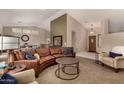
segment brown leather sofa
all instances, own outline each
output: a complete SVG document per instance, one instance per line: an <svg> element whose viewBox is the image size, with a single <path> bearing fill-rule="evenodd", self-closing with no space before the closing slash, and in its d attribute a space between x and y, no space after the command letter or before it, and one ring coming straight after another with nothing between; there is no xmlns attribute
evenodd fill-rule
<svg viewBox="0 0 124 93"><path fill-rule="evenodd" d="M66 48L59 47L57 48L40 48L33 50L32 48L30 51L32 54L37 53L38 53L40 57L39 61L38 59L32 60L26 60L25 57L25 51L19 50L18 51L16 50L17 51L14 50L13 54L11 52L11 55L13 55L14 56L9 56L10 57L14 57L11 59L15 59L13 60L15 64L24 64L26 65L26 69L32 69L32 67L35 71L35 74L37 78L39 74L44 68L45 68L51 65L55 64L56 57L57 58L66 56L69 57L75 57L75 53L73 52L74 53L66 54L65 51L67 50L63 50Z"/></svg>

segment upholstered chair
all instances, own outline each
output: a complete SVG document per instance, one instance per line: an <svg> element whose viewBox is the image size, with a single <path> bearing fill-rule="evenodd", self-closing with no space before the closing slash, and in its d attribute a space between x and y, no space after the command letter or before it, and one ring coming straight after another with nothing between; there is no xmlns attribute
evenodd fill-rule
<svg viewBox="0 0 124 93"><path fill-rule="evenodd" d="M118 56L114 58L110 57L109 58L109 53L105 52L102 52L100 55L100 62L101 60L103 67L104 65L104 64L109 66L115 69L115 72L118 72L120 68L121 69L124 69L124 46L117 46L119 47L114 47L112 50L112 52L118 53L122 54L122 56Z"/></svg>
<svg viewBox="0 0 124 93"><path fill-rule="evenodd" d="M35 73L34 69L29 69L31 70L27 70L13 74L13 76L17 79L19 84L38 84L37 80L36 82L35 79Z"/></svg>

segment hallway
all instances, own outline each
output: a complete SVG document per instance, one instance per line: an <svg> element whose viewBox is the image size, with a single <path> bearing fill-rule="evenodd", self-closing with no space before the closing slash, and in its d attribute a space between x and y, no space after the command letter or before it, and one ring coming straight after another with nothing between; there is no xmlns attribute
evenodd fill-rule
<svg viewBox="0 0 124 93"><path fill-rule="evenodd" d="M90 59L94 59L95 61L95 53L91 52L83 51L82 52L76 53L76 56L82 57Z"/></svg>

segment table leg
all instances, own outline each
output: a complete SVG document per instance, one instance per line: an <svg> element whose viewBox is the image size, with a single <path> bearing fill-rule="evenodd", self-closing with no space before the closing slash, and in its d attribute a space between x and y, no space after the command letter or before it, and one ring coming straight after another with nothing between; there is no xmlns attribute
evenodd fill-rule
<svg viewBox="0 0 124 93"><path fill-rule="evenodd" d="M79 61L77 64L77 74L79 74Z"/></svg>
<svg viewBox="0 0 124 93"><path fill-rule="evenodd" d="M60 77L60 64L58 64L58 77Z"/></svg>

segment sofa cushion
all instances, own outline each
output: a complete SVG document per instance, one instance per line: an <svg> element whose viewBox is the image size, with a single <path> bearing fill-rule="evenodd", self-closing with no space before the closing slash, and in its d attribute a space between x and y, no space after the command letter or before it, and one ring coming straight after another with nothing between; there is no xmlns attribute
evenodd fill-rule
<svg viewBox="0 0 124 93"><path fill-rule="evenodd" d="M36 59L40 60L40 57L38 53L36 53L33 55L37 58Z"/></svg>
<svg viewBox="0 0 124 93"><path fill-rule="evenodd" d="M50 51L51 55L58 54L62 54L62 48L50 48Z"/></svg>
<svg viewBox="0 0 124 93"><path fill-rule="evenodd" d="M40 60L40 64L41 64L52 59L54 59L54 57L52 56L44 56L46 57L42 57Z"/></svg>
<svg viewBox="0 0 124 93"><path fill-rule="evenodd" d="M122 54L111 52L109 52L109 57L110 57L114 58L118 56L122 56Z"/></svg>
<svg viewBox="0 0 124 93"><path fill-rule="evenodd" d="M35 49L29 49L28 52L30 52L33 56L36 52L36 50Z"/></svg>
<svg viewBox="0 0 124 93"><path fill-rule="evenodd" d="M14 62L15 58L15 57L14 53L9 53L7 59L8 63Z"/></svg>
<svg viewBox="0 0 124 93"><path fill-rule="evenodd" d="M56 55L52 55L56 58L64 57L64 55L62 54L54 54Z"/></svg>
<svg viewBox="0 0 124 93"><path fill-rule="evenodd" d="M40 55L38 56L42 57L50 55L50 53L49 48L39 48L41 49L36 49L36 52Z"/></svg>
<svg viewBox="0 0 124 93"><path fill-rule="evenodd" d="M3 75L0 79L0 84L17 84L18 82L16 78L6 73L4 74Z"/></svg>
<svg viewBox="0 0 124 93"><path fill-rule="evenodd" d="M104 61L112 63L114 62L114 59L110 57L104 57L103 60Z"/></svg>
<svg viewBox="0 0 124 93"><path fill-rule="evenodd" d="M25 58L28 60L33 60L37 58L31 54L33 53L29 52L26 52Z"/></svg>
<svg viewBox="0 0 124 93"><path fill-rule="evenodd" d="M73 53L73 47L63 47L63 54L66 55L72 55Z"/></svg>
<svg viewBox="0 0 124 93"><path fill-rule="evenodd" d="M21 60L20 59L18 51L15 51L15 56L17 60Z"/></svg>
<svg viewBox="0 0 124 93"><path fill-rule="evenodd" d="M24 60L25 58L25 52L20 50L19 51L15 51L15 55L17 60Z"/></svg>

